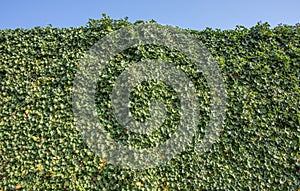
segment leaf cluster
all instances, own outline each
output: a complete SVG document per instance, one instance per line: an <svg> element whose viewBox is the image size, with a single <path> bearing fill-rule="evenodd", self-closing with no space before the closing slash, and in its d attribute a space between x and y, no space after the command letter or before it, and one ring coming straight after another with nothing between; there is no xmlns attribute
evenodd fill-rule
<svg viewBox="0 0 300 191"><path fill-rule="evenodd" d="M238 25L235 30L213 30L209 28L202 31L187 30L201 40L216 59L224 78L228 95L226 117L220 137L209 151L198 157L191 147L172 160L167 165L140 171L125 170L107 163L88 149L75 126L72 108L72 87L79 61L90 47L104 36L123 27L139 23L131 23L126 19L114 20L105 15L101 20L90 20L86 26L75 28L36 27L31 29L0 30L0 190L22 189L27 190L296 190L300 188L300 110L300 27L283 25L272 28L266 23L259 23L250 29ZM96 100L99 118L113 138L123 144L143 148L154 146L168 139L178 124L179 116L179 100L172 88L157 81L145 82L135 88L130 97L132 103L131 110L134 116L142 121L149 117L148 100L161 100L166 102L168 117L162 127L149 135L143 136L128 132L121 128L112 115L109 95L118 76L127 66L144 59L160 59L177 65L190 77L197 89L201 114L199 118L198 134L200 139L208 123L210 93L205 79L201 74L197 74L194 63L187 59L179 52L171 51L166 47L152 45L130 48L114 58L99 78Z"/></svg>

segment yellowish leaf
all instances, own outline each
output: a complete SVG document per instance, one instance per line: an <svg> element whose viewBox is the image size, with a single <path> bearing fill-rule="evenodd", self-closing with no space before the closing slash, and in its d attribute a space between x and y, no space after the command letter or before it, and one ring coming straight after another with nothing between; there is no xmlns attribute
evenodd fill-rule
<svg viewBox="0 0 300 191"><path fill-rule="evenodd" d="M100 161L100 165L99 163L98 169L99 169L107 165L106 161L105 160L101 158Z"/></svg>
<svg viewBox="0 0 300 191"><path fill-rule="evenodd" d="M169 186L168 185L164 187L163 191L165 191L169 190Z"/></svg>
<svg viewBox="0 0 300 191"><path fill-rule="evenodd" d="M16 191L17 190L22 188L22 185L21 184L17 184L15 187Z"/></svg>
<svg viewBox="0 0 300 191"><path fill-rule="evenodd" d="M32 139L36 142L39 141L39 137L33 136L32 135Z"/></svg>
<svg viewBox="0 0 300 191"><path fill-rule="evenodd" d="M135 183L137 186L141 186L143 184L141 182L137 182Z"/></svg>
<svg viewBox="0 0 300 191"><path fill-rule="evenodd" d="M40 171L44 169L43 165L39 164L38 164L36 168L36 170Z"/></svg>

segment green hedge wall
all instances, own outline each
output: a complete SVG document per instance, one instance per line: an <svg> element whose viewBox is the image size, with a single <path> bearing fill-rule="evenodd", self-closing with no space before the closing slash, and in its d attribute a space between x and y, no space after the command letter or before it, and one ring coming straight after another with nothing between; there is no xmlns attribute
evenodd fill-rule
<svg viewBox="0 0 300 191"><path fill-rule="evenodd" d="M213 30L209 28L202 31L187 30L201 40L217 60L226 84L227 98L226 118L220 137L210 150L202 155L196 155L192 147L170 161L167 165L143 170L125 170L110 164L93 153L85 144L76 128L72 108L72 87L79 61L90 47L104 36L123 27L143 22L130 23L126 19L114 20L106 16L99 20L90 20L86 26L75 28L36 27L31 29L0 30L0 186L0 190L212 190L298 190L300 186L300 89L299 85L300 67L300 25L290 26L282 25L272 28L265 22L248 29L239 25L233 30ZM202 104L199 135L207 123L207 107L209 103L209 90L202 76L192 76L193 65L178 52L171 52L165 47L159 47L152 45L129 49L116 56L110 67L114 68L122 63L130 64L145 58L160 59L179 64L183 64L199 91L199 98ZM147 118L148 111L145 105L149 93L157 91L153 87L164 90L163 99L175 93L164 86L153 81L142 85L132 93L133 111L137 118ZM140 142L150 145L168 139L168 134L163 131L151 137L139 137L116 127L116 130L108 129L116 139L128 139L128 144L141 146ZM108 108L104 104L110 89L109 85L117 73L106 71L111 78L99 79L98 109ZM166 127L170 133L176 121L176 111ZM108 119L104 114L101 119Z"/></svg>

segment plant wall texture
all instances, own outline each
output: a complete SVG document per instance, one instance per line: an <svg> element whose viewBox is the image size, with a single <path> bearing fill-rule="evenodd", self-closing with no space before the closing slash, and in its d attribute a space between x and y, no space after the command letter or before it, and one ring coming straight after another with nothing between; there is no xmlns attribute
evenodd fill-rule
<svg viewBox="0 0 300 191"><path fill-rule="evenodd" d="M201 155L197 155L191 147L164 165L142 170L124 169L109 163L92 152L85 143L75 125L72 107L72 88L79 61L90 47L104 36L123 27L145 22L130 23L125 19L115 20L105 16L99 20L90 20L86 26L74 28L54 28L50 26L28 29L0 30L0 190L185 190L300 190L300 45L300 25L290 26L282 25L272 28L266 23L260 23L250 28L238 26L233 30L215 30L208 28L202 31L186 30L195 36L205 45L217 62L226 85L227 99L226 118L219 137L209 150ZM144 59L159 59L182 66L182 70L188 75L197 88L201 110L198 132L200 139L209 120L208 111L210 92L204 77L195 73L195 68L192 62L179 52L171 51L166 47L146 45L128 49L115 57L98 81L96 100L99 118L113 138L125 144L141 148L146 148L167 140L178 124L178 98L171 87L156 81L142 83L131 92L130 97L132 103L131 110L134 116L141 121L149 118L149 109L146 104L149 99L166 100L168 117L160 129L147 136L141 136L132 132L124 131L110 115L109 106L109 95L115 79L126 66Z"/></svg>

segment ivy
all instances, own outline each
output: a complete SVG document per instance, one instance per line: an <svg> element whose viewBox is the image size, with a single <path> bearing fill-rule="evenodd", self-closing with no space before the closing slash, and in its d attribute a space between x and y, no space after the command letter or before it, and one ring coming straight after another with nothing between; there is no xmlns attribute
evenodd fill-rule
<svg viewBox="0 0 300 191"><path fill-rule="evenodd" d="M226 120L219 138L209 151L200 156L196 155L192 146L164 166L138 171L121 169L108 163L89 150L75 126L72 108L72 85L80 60L88 49L101 38L118 29L143 22L130 23L127 19L114 20L104 14L101 20L90 19L86 26L75 28L36 27L31 29L0 30L0 179L0 190L133 190L296 190L300 188L300 110L300 25L291 26L282 25L272 28L266 23L260 23L250 28L239 26L232 30L215 30L208 28L202 31L187 30L205 44L217 61L222 72L228 94ZM124 131L112 116L109 104L109 93L117 77L127 66L144 59L160 59L177 65L190 77L197 88L201 110L198 134L202 135L208 122L209 89L203 76L195 74L195 65L179 52L171 51L166 47L152 46L148 45L129 49L116 56L99 79L96 101L100 119L114 138L119 141L138 148L145 148L153 146L168 139L176 127L178 120L178 109L179 101L173 89L157 81L144 82L131 92L132 114L141 121L149 117L148 100L165 100L168 104L167 110L168 118L160 129L145 137Z"/></svg>

